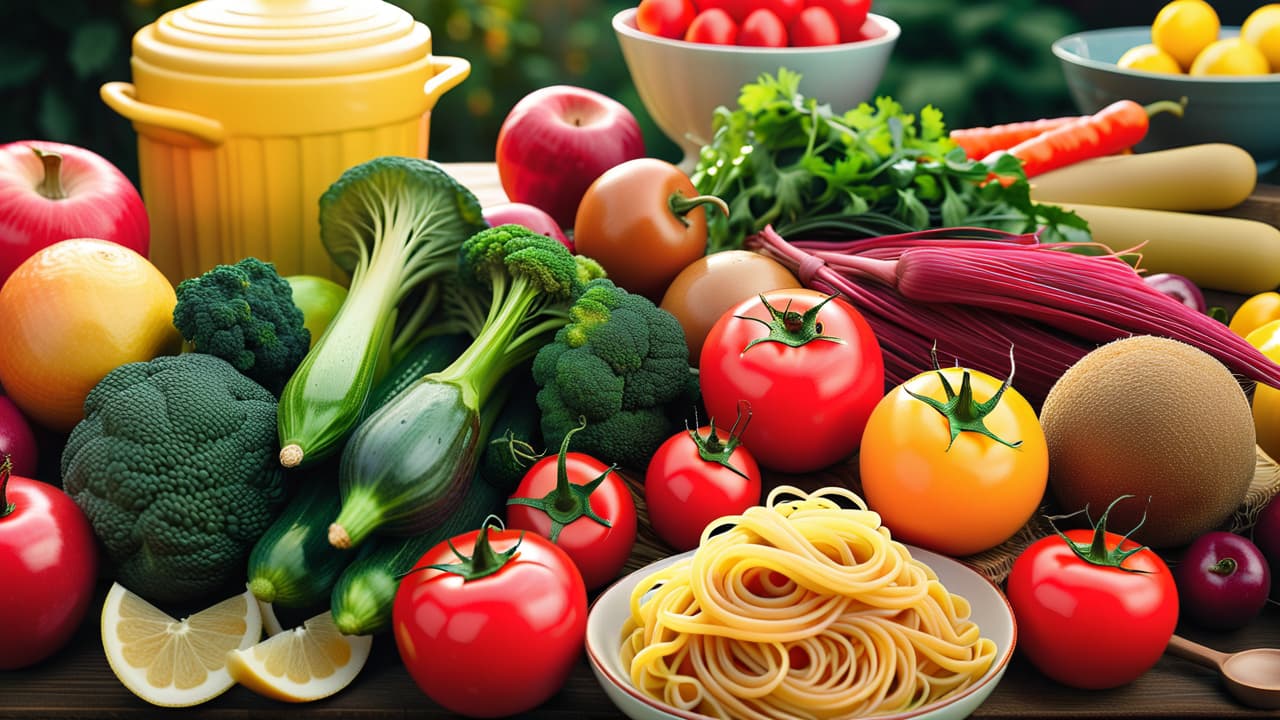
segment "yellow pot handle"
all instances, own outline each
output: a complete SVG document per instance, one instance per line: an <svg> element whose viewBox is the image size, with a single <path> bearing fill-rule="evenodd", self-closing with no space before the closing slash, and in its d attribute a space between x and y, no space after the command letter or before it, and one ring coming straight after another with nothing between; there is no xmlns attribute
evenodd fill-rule
<svg viewBox="0 0 1280 720"><path fill-rule="evenodd" d="M432 77L428 79L424 85L424 90L428 103L428 109L434 106L440 96L460 83L470 74L470 62L464 58L445 56L432 56Z"/></svg>
<svg viewBox="0 0 1280 720"><path fill-rule="evenodd" d="M142 123L187 134L212 145L218 145L225 141L227 134L225 129L220 122L189 112L161 107L137 101L135 88L131 83L121 82L107 82L100 89L100 96L107 105L124 117L136 123Z"/></svg>

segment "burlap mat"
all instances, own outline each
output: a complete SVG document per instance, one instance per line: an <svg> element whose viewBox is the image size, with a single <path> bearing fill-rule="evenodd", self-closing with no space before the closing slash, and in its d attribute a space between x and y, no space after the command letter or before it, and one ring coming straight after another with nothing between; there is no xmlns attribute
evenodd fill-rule
<svg viewBox="0 0 1280 720"><path fill-rule="evenodd" d="M995 548L960 560L997 584L1002 583L1007 576L1015 559L1028 545L1052 533L1049 523L1041 514L1037 514L1016 535ZM1258 512L1280 492L1280 465L1259 448L1254 478L1245 499L1223 528L1235 532L1245 532L1253 526ZM625 570L629 572L674 553L653 531L648 522L640 481L633 473L623 473L632 491L640 518L637 541ZM855 460L810 475L796 476L766 473L765 480L766 494L771 486L786 484L809 490L830 485L841 485L860 491Z"/></svg>

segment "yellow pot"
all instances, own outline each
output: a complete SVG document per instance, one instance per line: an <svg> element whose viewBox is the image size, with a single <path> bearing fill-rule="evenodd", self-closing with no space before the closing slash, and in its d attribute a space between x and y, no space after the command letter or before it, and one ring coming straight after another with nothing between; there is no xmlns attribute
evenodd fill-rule
<svg viewBox="0 0 1280 720"><path fill-rule="evenodd" d="M109 82L100 89L103 101L132 122L138 134L141 191L152 224L151 260L173 283L249 255L273 262L282 275L307 274L347 280L319 243L318 198L346 168L381 155L427 157L430 112L440 96L466 78L471 65L462 58L433 56L431 31L403 10L381 0L202 0L167 13L134 35L131 62L133 83Z"/></svg>

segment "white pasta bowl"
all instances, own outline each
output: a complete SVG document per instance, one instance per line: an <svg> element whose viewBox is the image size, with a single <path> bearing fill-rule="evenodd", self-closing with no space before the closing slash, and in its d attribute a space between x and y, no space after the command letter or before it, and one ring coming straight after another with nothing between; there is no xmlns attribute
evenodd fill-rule
<svg viewBox="0 0 1280 720"><path fill-rule="evenodd" d="M996 655L989 669L978 681L963 690L936 702L905 713L875 716L880 720L959 720L972 714L989 696L1005 673L1016 643L1016 626L1012 610L1006 598L994 584L973 570L953 559L908 545L911 555L929 565L948 590L967 599L971 606L971 618L979 627L982 633L997 645ZM649 574L691 555L694 550L657 561L622 578L599 595L590 608L586 636L586 650L592 671L610 699L622 713L633 720L708 720L707 716L682 710L644 695L633 686L620 658L623 625L629 615L631 591Z"/></svg>

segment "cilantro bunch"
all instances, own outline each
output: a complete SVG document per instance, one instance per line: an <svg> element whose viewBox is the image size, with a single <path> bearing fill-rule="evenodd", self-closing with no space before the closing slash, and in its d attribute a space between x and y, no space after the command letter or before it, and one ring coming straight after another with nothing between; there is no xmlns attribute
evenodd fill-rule
<svg viewBox="0 0 1280 720"><path fill-rule="evenodd" d="M737 109L718 108L713 121L713 138L703 149L691 179L700 193L718 195L730 205L730 215L712 220L708 252L741 247L745 238L770 225L783 236L875 236L942 227L983 227L1015 232L1031 232L1042 226L1045 240L1084 241L1091 239L1084 219L1059 207L1034 203L1019 159L1005 155L990 164L966 158L963 150L950 140L940 110L929 105L913 116L892 98L882 97L841 114L799 93L800 74L782 68L775 77L766 73L742 88ZM993 174L1006 182L991 181Z"/></svg>

